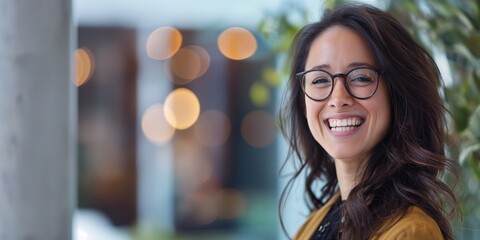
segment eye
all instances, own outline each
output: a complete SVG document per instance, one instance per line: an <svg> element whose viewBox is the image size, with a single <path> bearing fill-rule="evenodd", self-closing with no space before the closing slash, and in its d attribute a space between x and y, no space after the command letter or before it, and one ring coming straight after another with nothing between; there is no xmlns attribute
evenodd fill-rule
<svg viewBox="0 0 480 240"><path fill-rule="evenodd" d="M368 76L366 76L358 75L353 77L349 80L349 84L355 86L366 86L372 83L374 79Z"/></svg>
<svg viewBox="0 0 480 240"><path fill-rule="evenodd" d="M310 82L313 84L329 84L330 82L330 80L326 78L318 78L314 79Z"/></svg>
<svg viewBox="0 0 480 240"><path fill-rule="evenodd" d="M305 74L304 77L304 81L305 87L310 88L327 88L331 86L332 82L332 80L328 73L318 70L313 70L315 71L310 71Z"/></svg>
<svg viewBox="0 0 480 240"><path fill-rule="evenodd" d="M320 77L318 77L310 81L310 83L311 87L316 88L326 88L330 87L331 83L331 80L328 78Z"/></svg>
<svg viewBox="0 0 480 240"><path fill-rule="evenodd" d="M369 83L367 82L372 82L372 78L367 76L357 76L353 79L351 80L353 81L358 82Z"/></svg>

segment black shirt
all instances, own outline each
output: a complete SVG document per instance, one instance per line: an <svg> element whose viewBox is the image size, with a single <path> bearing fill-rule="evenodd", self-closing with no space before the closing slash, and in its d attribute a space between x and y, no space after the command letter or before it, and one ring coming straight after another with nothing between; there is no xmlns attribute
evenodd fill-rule
<svg viewBox="0 0 480 240"><path fill-rule="evenodd" d="M337 239L339 231L340 224L342 220L342 218L340 212L340 207L342 203L341 199L340 199L334 203L324 219L321 223L317 230L312 236L309 240L332 240Z"/></svg>

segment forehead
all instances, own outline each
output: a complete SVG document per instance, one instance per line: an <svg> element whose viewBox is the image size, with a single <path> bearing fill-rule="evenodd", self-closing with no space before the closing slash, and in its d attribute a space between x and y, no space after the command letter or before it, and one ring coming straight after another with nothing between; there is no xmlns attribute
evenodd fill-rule
<svg viewBox="0 0 480 240"><path fill-rule="evenodd" d="M356 32L346 27L340 26L333 26L328 28L315 38L310 48L306 62L305 70L319 67L323 69L338 72L346 71L350 68L352 64L356 65L361 64L368 65L376 67L376 63L372 53L365 40Z"/></svg>

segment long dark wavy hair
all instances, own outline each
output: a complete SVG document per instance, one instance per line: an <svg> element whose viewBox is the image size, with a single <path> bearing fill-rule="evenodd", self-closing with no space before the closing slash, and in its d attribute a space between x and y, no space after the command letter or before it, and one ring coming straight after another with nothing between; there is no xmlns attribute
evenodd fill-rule
<svg viewBox="0 0 480 240"><path fill-rule="evenodd" d="M295 173L283 192L280 202L280 216L282 220L282 209L293 182L304 171L306 175L305 186L310 211L321 208L338 190L338 183L334 163L329 155L313 137L309 129L305 115L305 97L295 73L304 71L306 61L312 42L326 29L333 26L342 26L353 30L366 41L376 61L383 72L382 79L388 87L392 120L389 129L384 138L373 150L364 172L357 184L351 191L341 210L345 219L341 228L341 239L370 239L386 220L402 216L412 205L420 208L436 221L445 239L454 239L449 217L455 216L457 201L452 189L440 179L443 173L448 172L458 181L458 172L456 162L447 158L444 151L446 138L446 130L445 107L438 91L443 86L438 68L431 56L414 40L406 29L395 19L388 14L376 8L366 5L342 5L335 9L326 11L321 21L309 24L302 28L295 39L292 53L293 57L288 87L280 114L280 126L290 145L289 158L295 155L299 162ZM323 187L318 187L318 181L323 181Z"/></svg>

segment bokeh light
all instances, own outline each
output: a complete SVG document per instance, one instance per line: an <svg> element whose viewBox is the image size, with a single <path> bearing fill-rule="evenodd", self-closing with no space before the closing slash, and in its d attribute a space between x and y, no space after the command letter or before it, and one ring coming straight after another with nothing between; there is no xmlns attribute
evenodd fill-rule
<svg viewBox="0 0 480 240"><path fill-rule="evenodd" d="M273 143L275 136L276 131L275 124L273 117L269 112L262 110L257 110L251 112L244 117L241 124L241 134L245 141L250 145L257 148L262 148L267 146Z"/></svg>
<svg viewBox="0 0 480 240"><path fill-rule="evenodd" d="M262 75L263 80L268 84L273 87L279 87L281 82L281 76L279 72L273 68L272 67L268 67L263 70Z"/></svg>
<svg viewBox="0 0 480 240"><path fill-rule="evenodd" d="M231 123L229 118L223 112L216 110L207 110L201 114L198 120L194 126L194 132L196 137L199 142L205 146L210 147L217 147L223 144L228 138L230 134L231 130Z"/></svg>
<svg viewBox="0 0 480 240"><path fill-rule="evenodd" d="M164 70L169 79L174 83L180 85L184 85L201 76L206 73L210 65L210 56L207 51L203 48L199 46L195 45L190 45L180 49L169 61L164 64Z"/></svg>
<svg viewBox="0 0 480 240"><path fill-rule="evenodd" d="M252 103L258 107L263 107L267 105L270 101L270 92L266 85L260 82L256 81L251 85L249 93Z"/></svg>
<svg viewBox="0 0 480 240"><path fill-rule="evenodd" d="M142 119L142 129L144 134L150 142L158 146L161 146L170 141L174 134L175 130L166 120L164 113L164 106L160 104L156 104L149 107L144 113Z"/></svg>
<svg viewBox="0 0 480 240"><path fill-rule="evenodd" d="M201 76L208 70L210 63L210 57L207 51L203 48L195 45L191 45L180 49L172 58L168 65L166 65L167 69L170 68L173 72L178 78L172 78L173 82L177 84L185 84Z"/></svg>
<svg viewBox="0 0 480 240"><path fill-rule="evenodd" d="M166 26L155 29L149 36L147 40L146 47L146 51L148 56L153 59L160 60L164 60L169 58L173 56L180 49L182 42L183 38L179 30L175 28Z"/></svg>
<svg viewBox="0 0 480 240"><path fill-rule="evenodd" d="M186 129L193 125L199 117L200 111L200 105L199 101L197 97L192 91L185 88L179 88L172 91L167 97L164 103L164 111L165 117L168 123L173 127L177 129Z"/></svg>
<svg viewBox="0 0 480 240"><path fill-rule="evenodd" d="M74 84L78 87L82 85L88 81L93 73L95 64L94 60L93 55L87 48L79 48L74 51L75 63L75 75Z"/></svg>
<svg viewBox="0 0 480 240"><path fill-rule="evenodd" d="M172 69L174 74L178 77L182 78L188 82L196 78L200 72L201 66L201 62L200 58L197 53L193 50L188 48L181 48L175 55L172 59L171 64Z"/></svg>
<svg viewBox="0 0 480 240"><path fill-rule="evenodd" d="M202 75L206 73L209 68L210 64L210 56L206 50L202 47L195 45L191 45L186 47L188 49L194 50L200 59L200 70L197 76L195 77L198 78L202 76Z"/></svg>
<svg viewBox="0 0 480 240"><path fill-rule="evenodd" d="M246 59L254 54L257 48L257 42L255 36L251 32L246 29L238 27L232 27L223 31L218 38L217 44L219 49L222 53L222 54L231 59L238 60Z"/></svg>

